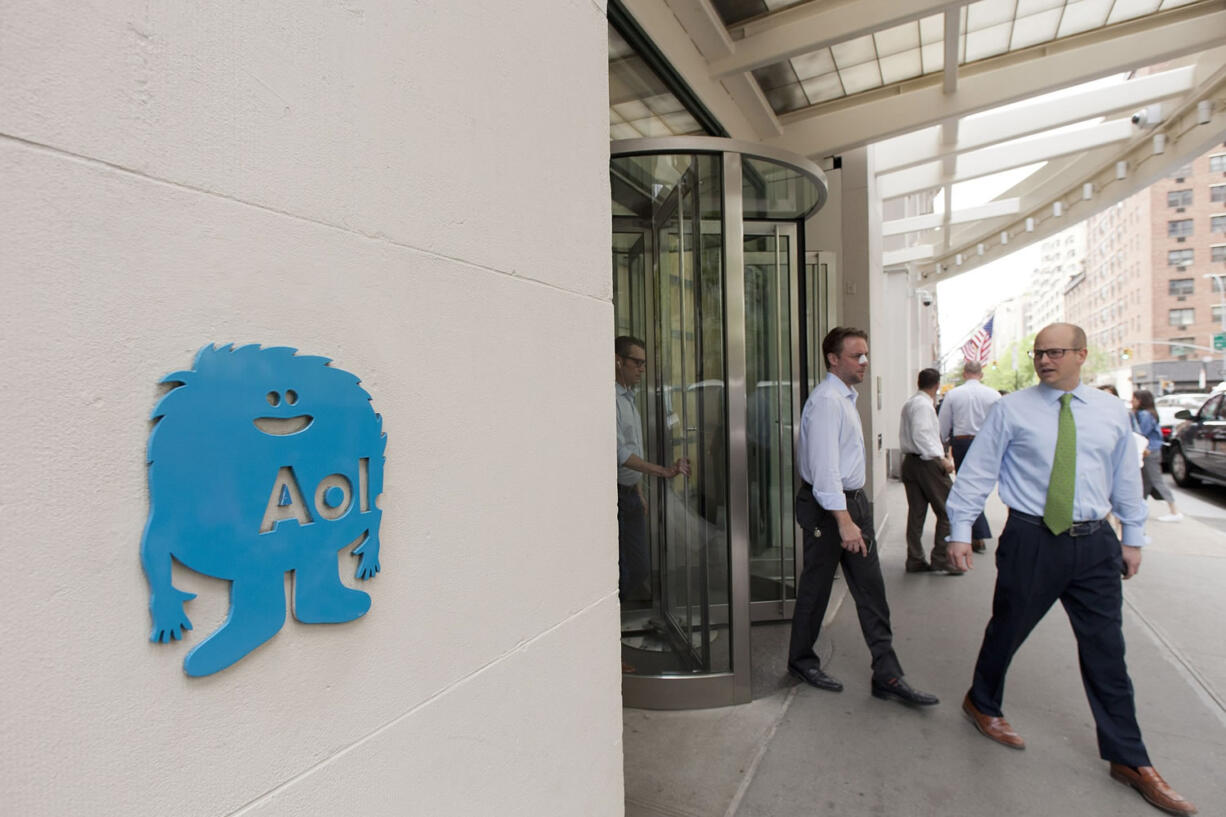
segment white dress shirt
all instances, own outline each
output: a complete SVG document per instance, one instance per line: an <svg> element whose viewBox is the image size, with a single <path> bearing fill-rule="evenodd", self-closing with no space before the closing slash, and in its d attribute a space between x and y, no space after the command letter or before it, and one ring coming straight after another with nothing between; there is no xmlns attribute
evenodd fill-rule
<svg viewBox="0 0 1226 817"><path fill-rule="evenodd" d="M950 541L970 542L972 522L983 508L985 500L999 479L999 497L1008 507L1040 517L1044 512L1057 439L1061 391L1042 384L1007 395L992 409L963 462L946 505L952 529ZM1117 397L1082 384L1073 390L1070 405L1076 428L1076 479L1073 501L1073 521L1100 520L1112 510L1121 522L1123 545L1144 546L1143 526L1149 513L1141 492L1141 477L1127 409Z"/></svg>
<svg viewBox="0 0 1226 817"><path fill-rule="evenodd" d="M973 436L978 434L990 409L1001 399L1000 393L976 379L971 379L947 393L941 406L939 417L939 432L941 441L957 436Z"/></svg>
<svg viewBox="0 0 1226 817"><path fill-rule="evenodd" d="M847 510L845 492L863 488L865 483L865 457L862 426L856 406L857 392L833 374L828 374L825 380L815 388L806 401L802 414L798 445L798 464L801 477L813 486L812 491L816 500L826 510Z"/></svg>
<svg viewBox="0 0 1226 817"><path fill-rule="evenodd" d="M902 407L899 433L901 450L906 454L915 454L926 460L940 459L945 455L938 429L938 418L932 396L921 390L908 399Z"/></svg>
<svg viewBox="0 0 1226 817"><path fill-rule="evenodd" d="M620 486L636 486L642 479L642 473L623 465L632 454L643 458L642 425L633 391L619 383L615 383L616 389L617 467L617 480Z"/></svg>

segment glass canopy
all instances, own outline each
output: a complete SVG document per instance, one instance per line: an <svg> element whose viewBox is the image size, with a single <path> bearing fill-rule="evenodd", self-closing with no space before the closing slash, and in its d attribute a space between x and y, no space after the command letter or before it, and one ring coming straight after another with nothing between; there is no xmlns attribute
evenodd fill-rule
<svg viewBox="0 0 1226 817"><path fill-rule="evenodd" d="M703 128L659 77L613 27L608 27L610 134L612 140L706 133Z"/></svg>
<svg viewBox="0 0 1226 817"><path fill-rule="evenodd" d="M776 114L781 114L944 70L944 17L938 14L890 27L753 70L753 74ZM965 64L1131 20L1192 3L1197 0L982 0L964 5L960 11L958 63ZM725 23L733 29L784 8L804 5L796 0L712 0Z"/></svg>

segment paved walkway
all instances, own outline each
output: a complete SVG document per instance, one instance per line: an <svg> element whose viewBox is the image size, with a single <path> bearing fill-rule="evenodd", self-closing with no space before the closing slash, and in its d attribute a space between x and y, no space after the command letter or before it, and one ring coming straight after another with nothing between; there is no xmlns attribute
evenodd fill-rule
<svg viewBox="0 0 1226 817"><path fill-rule="evenodd" d="M625 710L626 814L632 817L780 817L804 814L967 817L983 815L1120 817L1159 814L1128 789L1112 781L1097 753L1093 721L1080 683L1074 640L1062 609L1055 606L1018 653L1010 673L1005 713L1029 744L1024 752L1009 751L978 735L959 711L989 611L994 578L993 543L968 577L904 574L905 499L900 484L891 483L882 506L890 512L880 544L899 655L912 684L941 696L941 706L920 712L869 696L869 660L850 601L837 610L818 645L830 655L824 665L848 686L841 695L793 685L783 672L787 624L754 627L755 702L746 706L691 712ZM1141 726L1156 767L1206 815L1226 814L1226 597L1226 536L1217 528L1190 518L1176 525L1149 524L1152 540L1139 576L1125 585L1125 631ZM1003 525L1004 509L997 502L988 509L995 532Z"/></svg>

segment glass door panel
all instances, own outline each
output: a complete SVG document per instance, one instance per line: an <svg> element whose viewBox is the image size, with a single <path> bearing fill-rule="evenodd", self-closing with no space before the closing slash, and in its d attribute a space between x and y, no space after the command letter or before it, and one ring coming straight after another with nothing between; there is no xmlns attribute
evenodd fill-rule
<svg viewBox="0 0 1226 817"><path fill-rule="evenodd" d="M797 538L794 517L794 418L798 415L796 387L795 286L795 226L788 224L746 224L744 237L746 374L750 592L754 620L788 617L795 599Z"/></svg>
<svg viewBox="0 0 1226 817"><path fill-rule="evenodd" d="M644 459L667 466L684 457L691 462L691 476L644 480L653 568L650 603L629 596L622 604L623 658L636 674L665 675L727 672L730 667L726 433L724 382L723 257L720 158L698 154L627 160L623 167L614 159L614 298L616 331L646 339L648 366L639 395L645 424ZM638 293L646 293L640 310Z"/></svg>

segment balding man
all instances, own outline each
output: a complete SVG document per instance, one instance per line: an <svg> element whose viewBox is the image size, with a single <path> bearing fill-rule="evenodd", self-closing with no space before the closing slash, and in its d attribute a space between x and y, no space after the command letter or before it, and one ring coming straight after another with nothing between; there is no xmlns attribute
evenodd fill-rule
<svg viewBox="0 0 1226 817"><path fill-rule="evenodd" d="M1060 323L1046 327L1036 335L1032 356L1040 384L1008 395L990 410L977 440L968 453L947 503L952 532L947 555L956 568L971 569L971 524L998 480L1000 497L1011 510L996 551L998 573L992 610L963 710L982 734L1010 748L1023 749L1024 742L1003 717L1002 706L1006 670L1019 647L1057 599L1064 605L1077 641L1083 682L1096 724L1101 758L1109 762L1110 776L1136 789L1150 804L1174 814L1194 814L1196 809L1169 786L1151 765L1136 719L1133 689L1124 661L1121 576L1129 580L1139 570L1147 510L1142 497L1137 457L1126 407L1117 398L1081 383L1080 372L1087 355L1085 332L1075 325ZM1122 545L1105 518L1113 511L1122 525Z"/></svg>
<svg viewBox="0 0 1226 817"><path fill-rule="evenodd" d="M979 433L988 412L1001 397L1000 393L982 384L983 372L981 362L965 361L963 368L963 384L949 391L941 405L939 413L939 432L942 441L948 441L956 470L960 467L975 438ZM983 552L987 549L983 541L993 536L985 516L981 513L975 520L972 529L972 549L976 552Z"/></svg>

